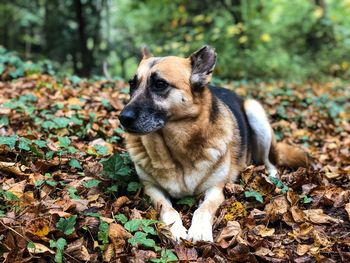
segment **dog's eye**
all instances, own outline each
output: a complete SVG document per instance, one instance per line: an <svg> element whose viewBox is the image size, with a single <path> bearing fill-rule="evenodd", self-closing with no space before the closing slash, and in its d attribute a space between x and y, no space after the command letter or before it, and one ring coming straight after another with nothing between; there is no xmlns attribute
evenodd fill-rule
<svg viewBox="0 0 350 263"><path fill-rule="evenodd" d="M168 87L168 83L166 81L159 79L160 80L156 80L156 82L154 84L154 89L158 91L160 91L164 90Z"/></svg>

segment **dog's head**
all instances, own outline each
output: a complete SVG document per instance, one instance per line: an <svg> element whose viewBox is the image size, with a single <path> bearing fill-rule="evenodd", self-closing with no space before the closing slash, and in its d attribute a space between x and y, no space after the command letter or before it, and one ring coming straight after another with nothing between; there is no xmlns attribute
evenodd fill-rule
<svg viewBox="0 0 350 263"><path fill-rule="evenodd" d="M143 49L143 58L140 63L136 73L132 80L129 81L131 98L120 114L119 119L123 127L127 132L141 134L145 134L153 132L162 128L169 122L176 121L197 116L199 112L199 107L197 99L200 94L210 81L216 60L216 54L214 50L208 46L204 46L187 58L171 56L163 57L153 57L148 50Z"/></svg>

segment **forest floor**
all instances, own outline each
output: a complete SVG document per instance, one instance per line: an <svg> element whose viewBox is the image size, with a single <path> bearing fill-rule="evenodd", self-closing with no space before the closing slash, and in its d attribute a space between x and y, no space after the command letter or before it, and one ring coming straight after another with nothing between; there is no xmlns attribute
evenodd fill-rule
<svg viewBox="0 0 350 263"><path fill-rule="evenodd" d="M13 79L5 71L0 77L0 260L6 262L169 262L173 261L196 262L350 262L350 144L349 103L350 85L336 79L322 83L311 82L293 83L285 82L233 83L226 86L245 96L252 96L261 101L268 112L278 140L301 145L312 157L312 163L309 169L299 169L295 171L280 168L280 181L267 177L263 166L256 167L250 166L242 173L240 181L225 187L226 200L218 210L213 229L215 242L194 244L188 241L176 244L171 240L168 228L157 220L157 213L145 198L123 144L123 132L119 126L117 116L128 98L126 82L120 81L88 81L73 77L69 79L60 79L44 74L33 74ZM173 201L179 211L187 228L199 200L190 197Z"/></svg>

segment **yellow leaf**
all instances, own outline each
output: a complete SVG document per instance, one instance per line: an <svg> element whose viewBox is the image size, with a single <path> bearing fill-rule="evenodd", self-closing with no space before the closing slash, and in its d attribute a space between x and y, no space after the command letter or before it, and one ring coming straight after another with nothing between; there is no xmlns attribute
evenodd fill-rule
<svg viewBox="0 0 350 263"><path fill-rule="evenodd" d="M261 35L260 38L261 41L267 43L265 42L269 42L271 40L271 36L269 34L265 33Z"/></svg>
<svg viewBox="0 0 350 263"><path fill-rule="evenodd" d="M247 42L248 41L248 37L246 36L241 36L238 41L238 42L242 44Z"/></svg>
<svg viewBox="0 0 350 263"><path fill-rule="evenodd" d="M341 64L342 69L345 71L349 69L349 63L346 61L342 61Z"/></svg>
<svg viewBox="0 0 350 263"><path fill-rule="evenodd" d="M247 212L242 203L237 201L236 201L232 203L231 203L229 207L227 207L227 211L224 217L225 220L230 221L235 220L238 218L246 217L247 213Z"/></svg>
<svg viewBox="0 0 350 263"><path fill-rule="evenodd" d="M313 16L318 19L322 17L324 13L324 11L322 7L316 7L316 8L313 13Z"/></svg>
<svg viewBox="0 0 350 263"><path fill-rule="evenodd" d="M42 227L37 229L37 230L33 232L34 234L40 237L46 236L49 232L49 227L46 225L42 226Z"/></svg>

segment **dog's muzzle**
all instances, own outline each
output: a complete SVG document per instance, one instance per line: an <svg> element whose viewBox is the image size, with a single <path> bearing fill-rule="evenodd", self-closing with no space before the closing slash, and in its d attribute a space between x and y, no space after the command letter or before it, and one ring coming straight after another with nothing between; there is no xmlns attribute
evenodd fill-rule
<svg viewBox="0 0 350 263"><path fill-rule="evenodd" d="M166 119L166 113L156 110L152 108L142 107L130 107L126 106L119 115L119 119L122 127L125 131L130 133L145 134L153 132L161 128L165 125Z"/></svg>

